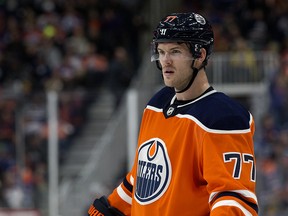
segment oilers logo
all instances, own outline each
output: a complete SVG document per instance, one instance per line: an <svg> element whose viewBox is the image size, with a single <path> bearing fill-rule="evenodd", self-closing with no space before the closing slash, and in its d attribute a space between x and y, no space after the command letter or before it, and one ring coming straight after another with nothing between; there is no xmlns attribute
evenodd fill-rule
<svg viewBox="0 0 288 216"><path fill-rule="evenodd" d="M164 194L168 187L170 183L172 172L170 161L165 144L162 140L157 138L153 138L144 143L139 147L138 152L137 180L136 183L135 197L138 202L143 205L149 204L157 200Z"/></svg>

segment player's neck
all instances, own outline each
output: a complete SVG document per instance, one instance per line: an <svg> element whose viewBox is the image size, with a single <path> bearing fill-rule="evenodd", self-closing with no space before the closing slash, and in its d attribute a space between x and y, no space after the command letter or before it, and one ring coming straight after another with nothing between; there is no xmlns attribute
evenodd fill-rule
<svg viewBox="0 0 288 216"><path fill-rule="evenodd" d="M180 93L176 93L177 100L192 100L198 97L204 93L210 86L205 71L200 71L196 77L193 83L189 89L184 92Z"/></svg>

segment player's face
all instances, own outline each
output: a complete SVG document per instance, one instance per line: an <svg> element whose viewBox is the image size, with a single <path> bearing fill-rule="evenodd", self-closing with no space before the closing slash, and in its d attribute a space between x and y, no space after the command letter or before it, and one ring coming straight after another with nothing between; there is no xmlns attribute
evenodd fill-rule
<svg viewBox="0 0 288 216"><path fill-rule="evenodd" d="M157 48L159 55L159 60L162 67L162 71L164 82L166 86L173 87L177 90L180 90L186 87L192 75L192 71L191 67L193 59L188 47L185 43L159 43Z"/></svg>

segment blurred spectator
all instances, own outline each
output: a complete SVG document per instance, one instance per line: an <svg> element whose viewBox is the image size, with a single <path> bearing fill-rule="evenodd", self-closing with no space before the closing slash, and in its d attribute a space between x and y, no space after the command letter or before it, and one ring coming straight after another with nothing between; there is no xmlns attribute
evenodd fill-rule
<svg viewBox="0 0 288 216"><path fill-rule="evenodd" d="M108 58L97 50L97 46L91 43L89 45L87 53L83 56L82 61L82 67L84 71L85 76L84 83L85 87L89 89L90 90L100 89L106 81L107 77L108 69Z"/></svg>
<svg viewBox="0 0 288 216"><path fill-rule="evenodd" d="M256 57L254 51L248 46L247 41L243 39L245 38L239 37L235 39L235 43L232 45L234 45L231 50L232 52L230 65L231 63L231 71L228 72L230 77L231 72L232 74L232 78L233 76L237 78L236 82L246 82L249 80L254 81L258 78L257 74L256 65Z"/></svg>
<svg viewBox="0 0 288 216"><path fill-rule="evenodd" d="M114 97L115 104L115 108L117 108L120 102L125 90L129 85L131 80L132 75L133 77L132 70L132 66L130 57L128 55L127 50L123 47L117 47L114 52L114 56L110 62L109 69L109 81L110 89Z"/></svg>
<svg viewBox="0 0 288 216"><path fill-rule="evenodd" d="M280 69L275 72L271 82L270 88L271 102L271 111L274 115L276 122L279 126L288 126L288 111L287 113L288 107L288 50L284 50L280 55Z"/></svg>
<svg viewBox="0 0 288 216"><path fill-rule="evenodd" d="M6 201L7 201L7 206L5 207L12 208L21 208L23 207L24 197L25 197L24 192L21 187L21 182L17 173L15 167L14 167L5 172L4 179L3 184L4 182L3 189L3 195Z"/></svg>
<svg viewBox="0 0 288 216"><path fill-rule="evenodd" d="M254 50L259 50L263 48L267 42L268 31L267 22L263 19L265 18L264 11L264 10L260 8L256 8L252 10L252 15L250 21L252 21L250 24L248 31L248 40L250 40Z"/></svg>
<svg viewBox="0 0 288 216"><path fill-rule="evenodd" d="M257 164L258 170L257 178L259 182L257 188L257 190L261 192L257 194L259 195L258 196L260 207L260 216L263 212L263 215L268 216L272 215L270 216L278 215L279 206L281 201L280 196L279 196L282 189L282 183L280 178L279 177L281 173L280 167L278 161L277 162L277 157L272 151L269 156L262 160L259 160Z"/></svg>
<svg viewBox="0 0 288 216"><path fill-rule="evenodd" d="M65 44L66 44L66 48L65 49L70 51L72 53L80 57L85 55L88 53L89 49L89 42L85 34L83 26L78 26L73 29L73 33L71 37L69 37Z"/></svg>

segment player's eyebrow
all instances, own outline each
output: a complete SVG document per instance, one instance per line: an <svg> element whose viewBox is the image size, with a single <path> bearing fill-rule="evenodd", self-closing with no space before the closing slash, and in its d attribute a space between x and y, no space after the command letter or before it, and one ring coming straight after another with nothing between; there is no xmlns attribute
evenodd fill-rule
<svg viewBox="0 0 288 216"><path fill-rule="evenodd" d="M185 50L182 46L178 45L174 45L176 46L172 47L167 50L162 49L158 47L157 46L157 50L164 51L169 51L177 49L180 50Z"/></svg>

